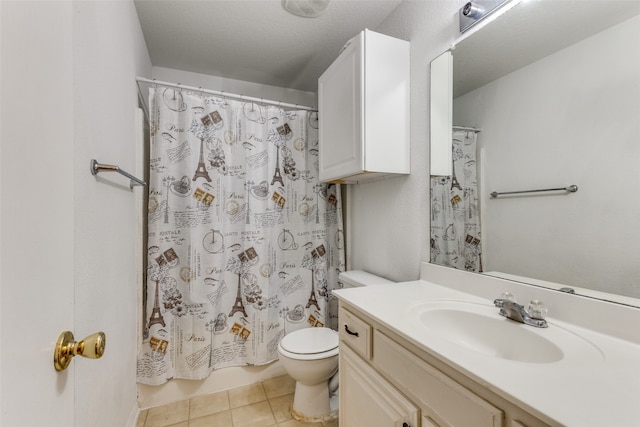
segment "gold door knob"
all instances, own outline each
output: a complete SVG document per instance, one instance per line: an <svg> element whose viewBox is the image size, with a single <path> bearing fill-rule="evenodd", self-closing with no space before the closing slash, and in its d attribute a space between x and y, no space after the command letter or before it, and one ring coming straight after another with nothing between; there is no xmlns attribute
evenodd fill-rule
<svg viewBox="0 0 640 427"><path fill-rule="evenodd" d="M106 343L106 338L104 332L97 332L89 336L78 342L74 341L73 333L69 331L65 331L59 336L54 353L54 366L57 371L61 371L67 368L70 363L72 358L77 355L93 359L99 358L104 354Z"/></svg>

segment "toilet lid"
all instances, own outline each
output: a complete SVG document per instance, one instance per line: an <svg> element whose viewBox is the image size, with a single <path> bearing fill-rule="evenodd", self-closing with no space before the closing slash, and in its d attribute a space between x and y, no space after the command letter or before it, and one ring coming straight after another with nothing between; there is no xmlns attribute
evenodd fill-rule
<svg viewBox="0 0 640 427"><path fill-rule="evenodd" d="M283 349L289 352L297 354L316 354L330 351L338 347L339 342L338 333L328 328L320 327L312 327L295 331L287 335L282 339L280 344Z"/></svg>

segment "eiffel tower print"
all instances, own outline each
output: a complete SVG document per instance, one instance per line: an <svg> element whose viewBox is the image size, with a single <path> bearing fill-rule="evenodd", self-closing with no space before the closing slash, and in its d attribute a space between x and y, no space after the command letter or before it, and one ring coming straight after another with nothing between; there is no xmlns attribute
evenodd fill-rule
<svg viewBox="0 0 640 427"><path fill-rule="evenodd" d="M161 313L159 302L159 281L155 280L155 285L156 283L155 292L154 304L148 325L149 329L153 324L160 324L165 328L165 322Z"/></svg>
<svg viewBox="0 0 640 427"><path fill-rule="evenodd" d="M320 308L317 300L315 294L315 275L316 269L313 267L319 267L319 264L326 253L325 247L321 244L310 252L312 259L311 263L310 268L312 279L312 284L311 293L308 301L306 307L307 309L313 305L320 311Z"/></svg>
<svg viewBox="0 0 640 427"><path fill-rule="evenodd" d="M311 270L312 274L312 285L311 294L306 306L307 309L313 305L319 310L320 310L320 308L315 295L315 285L314 281L315 275L315 270Z"/></svg>
<svg viewBox="0 0 640 427"><path fill-rule="evenodd" d="M235 302L229 315L229 317L233 316L236 312L240 312L242 313L244 317L248 317L242 300L241 287L241 276L242 275L238 274L238 279L237 296Z"/></svg>
<svg viewBox="0 0 640 427"><path fill-rule="evenodd" d="M462 191L463 190L461 186L456 177L455 170L455 166L454 157L452 154L452 170L451 187L452 191L454 187L457 188ZM455 149L453 148L452 149L454 152L454 156L455 154Z"/></svg>
<svg viewBox="0 0 640 427"><path fill-rule="evenodd" d="M272 177L271 185L272 185L276 182L280 182L280 184L284 186L283 178L282 177L279 166L280 165L279 158L279 153L280 149L277 145L276 148L276 155L277 153L276 162L276 167L273 178Z"/></svg>
<svg viewBox="0 0 640 427"><path fill-rule="evenodd" d="M204 162L203 149L204 142L203 138L200 138L200 145L199 162L196 171L194 175L193 180L194 182L199 177L206 178L207 182L211 182L211 179L208 173Z"/></svg>

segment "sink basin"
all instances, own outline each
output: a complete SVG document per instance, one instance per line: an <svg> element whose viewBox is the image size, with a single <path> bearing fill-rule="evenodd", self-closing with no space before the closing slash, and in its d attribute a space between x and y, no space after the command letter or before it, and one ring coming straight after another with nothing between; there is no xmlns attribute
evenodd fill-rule
<svg viewBox="0 0 640 427"><path fill-rule="evenodd" d="M499 309L489 305L459 301L438 301L419 304L411 308L409 314L425 328L425 333L436 339L455 345L459 349L464 349L496 358L529 363L555 363L573 355L583 358L603 358L597 347L573 333L554 324L550 324L548 328L537 328L519 323L499 315Z"/></svg>

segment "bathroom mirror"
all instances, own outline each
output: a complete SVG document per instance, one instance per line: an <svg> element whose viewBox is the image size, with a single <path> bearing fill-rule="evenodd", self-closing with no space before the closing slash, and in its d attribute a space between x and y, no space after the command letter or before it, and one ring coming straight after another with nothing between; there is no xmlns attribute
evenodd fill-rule
<svg viewBox="0 0 640 427"><path fill-rule="evenodd" d="M640 198L637 194L640 177L639 159L640 111L640 1L570 1L531 0L521 2L485 26L460 38L453 48L453 125L477 129L477 191L463 191L456 203L470 206L474 213L455 209L458 216L481 214L478 237L465 232L457 248L448 250L457 257L470 246L481 252L478 271L532 284L557 288L571 287L579 294L640 307ZM576 184L578 192L555 191L490 197L490 193L566 187ZM432 236L432 262L444 265L455 265L441 257L446 250L437 247ZM443 204L455 202L442 197L430 203L432 225ZM444 226L435 231L448 240Z"/></svg>

